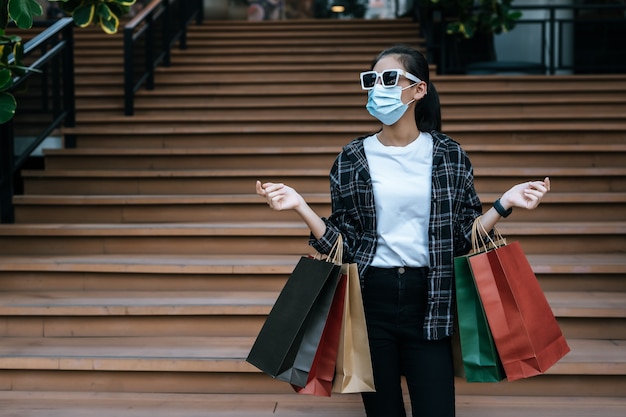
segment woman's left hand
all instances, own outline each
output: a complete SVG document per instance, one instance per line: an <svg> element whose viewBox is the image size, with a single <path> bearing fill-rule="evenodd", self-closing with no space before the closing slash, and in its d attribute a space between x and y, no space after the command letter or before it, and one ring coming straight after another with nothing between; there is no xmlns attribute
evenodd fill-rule
<svg viewBox="0 0 626 417"><path fill-rule="evenodd" d="M530 210L535 209L540 203L545 194L550 190L550 180L548 176L542 181L531 181L518 184L514 186L503 194L501 198L501 204L507 209L511 207L515 207L524 208Z"/></svg>

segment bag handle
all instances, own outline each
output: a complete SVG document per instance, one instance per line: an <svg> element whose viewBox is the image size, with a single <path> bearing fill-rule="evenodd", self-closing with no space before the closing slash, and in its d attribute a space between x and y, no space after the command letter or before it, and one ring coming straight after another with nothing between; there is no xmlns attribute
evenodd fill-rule
<svg viewBox="0 0 626 417"><path fill-rule="evenodd" d="M343 262L343 241L341 233L339 233L337 238L326 259L327 262L331 262L337 265L341 265Z"/></svg>
<svg viewBox="0 0 626 417"><path fill-rule="evenodd" d="M472 233L471 237L472 241L472 249L471 254L483 253L489 250L504 246L506 245L506 241L494 225L493 230L494 239L486 230L480 221L481 215L474 220L472 227Z"/></svg>
<svg viewBox="0 0 626 417"><path fill-rule="evenodd" d="M333 263L337 265L342 265L343 261L343 241L341 233L339 233L337 238L331 249L328 254L324 259L326 262ZM317 260L322 260L322 255L318 252L313 258Z"/></svg>

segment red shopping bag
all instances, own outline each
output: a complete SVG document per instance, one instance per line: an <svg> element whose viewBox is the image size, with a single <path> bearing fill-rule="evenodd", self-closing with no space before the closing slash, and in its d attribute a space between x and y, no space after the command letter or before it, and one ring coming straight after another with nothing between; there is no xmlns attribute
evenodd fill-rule
<svg viewBox="0 0 626 417"><path fill-rule="evenodd" d="M308 394L318 396L325 396L330 397L332 389L338 350L342 327L342 319L344 311L346 289L347 283L347 274L343 273L334 295L326 323L307 378L306 385L301 387L291 384L295 391L300 394Z"/></svg>
<svg viewBox="0 0 626 417"><path fill-rule="evenodd" d="M471 267L489 325L508 380L511 381L542 374L569 352L569 348L553 313L530 265L518 241L469 257Z"/></svg>

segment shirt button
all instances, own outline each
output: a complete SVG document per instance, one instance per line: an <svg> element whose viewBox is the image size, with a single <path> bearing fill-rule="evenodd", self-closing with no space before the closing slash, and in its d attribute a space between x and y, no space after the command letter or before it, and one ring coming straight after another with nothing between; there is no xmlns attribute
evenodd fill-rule
<svg viewBox="0 0 626 417"><path fill-rule="evenodd" d="M401 267L398 269L398 273L400 274L404 274L406 270L404 269L406 268Z"/></svg>

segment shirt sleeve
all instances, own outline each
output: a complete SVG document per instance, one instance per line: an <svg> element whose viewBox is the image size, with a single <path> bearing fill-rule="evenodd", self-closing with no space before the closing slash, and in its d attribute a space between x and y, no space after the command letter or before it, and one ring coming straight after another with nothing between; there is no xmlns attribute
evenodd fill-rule
<svg viewBox="0 0 626 417"><path fill-rule="evenodd" d="M330 182L330 192L332 209L331 214L328 218L322 218L326 225L326 230L323 236L318 240L311 234L309 244L320 253L325 254L329 253L339 235L342 234L343 244L343 262L354 262L355 256L354 251L356 247L356 242L359 235L359 223L355 218L356 209L353 206L353 193L357 192L354 183L351 178L354 173L354 169L349 161L341 155L336 160L331 170L329 178Z"/></svg>
<svg viewBox="0 0 626 417"><path fill-rule="evenodd" d="M459 218L456 224L459 229L454 234L455 238L454 247L455 256L459 256L467 254L472 248L471 237L474 220L482 214L482 206L474 185L474 181L473 168L469 159L465 152L461 150L461 157L460 161L463 168L459 171L463 173L462 184L462 196L460 213Z"/></svg>

